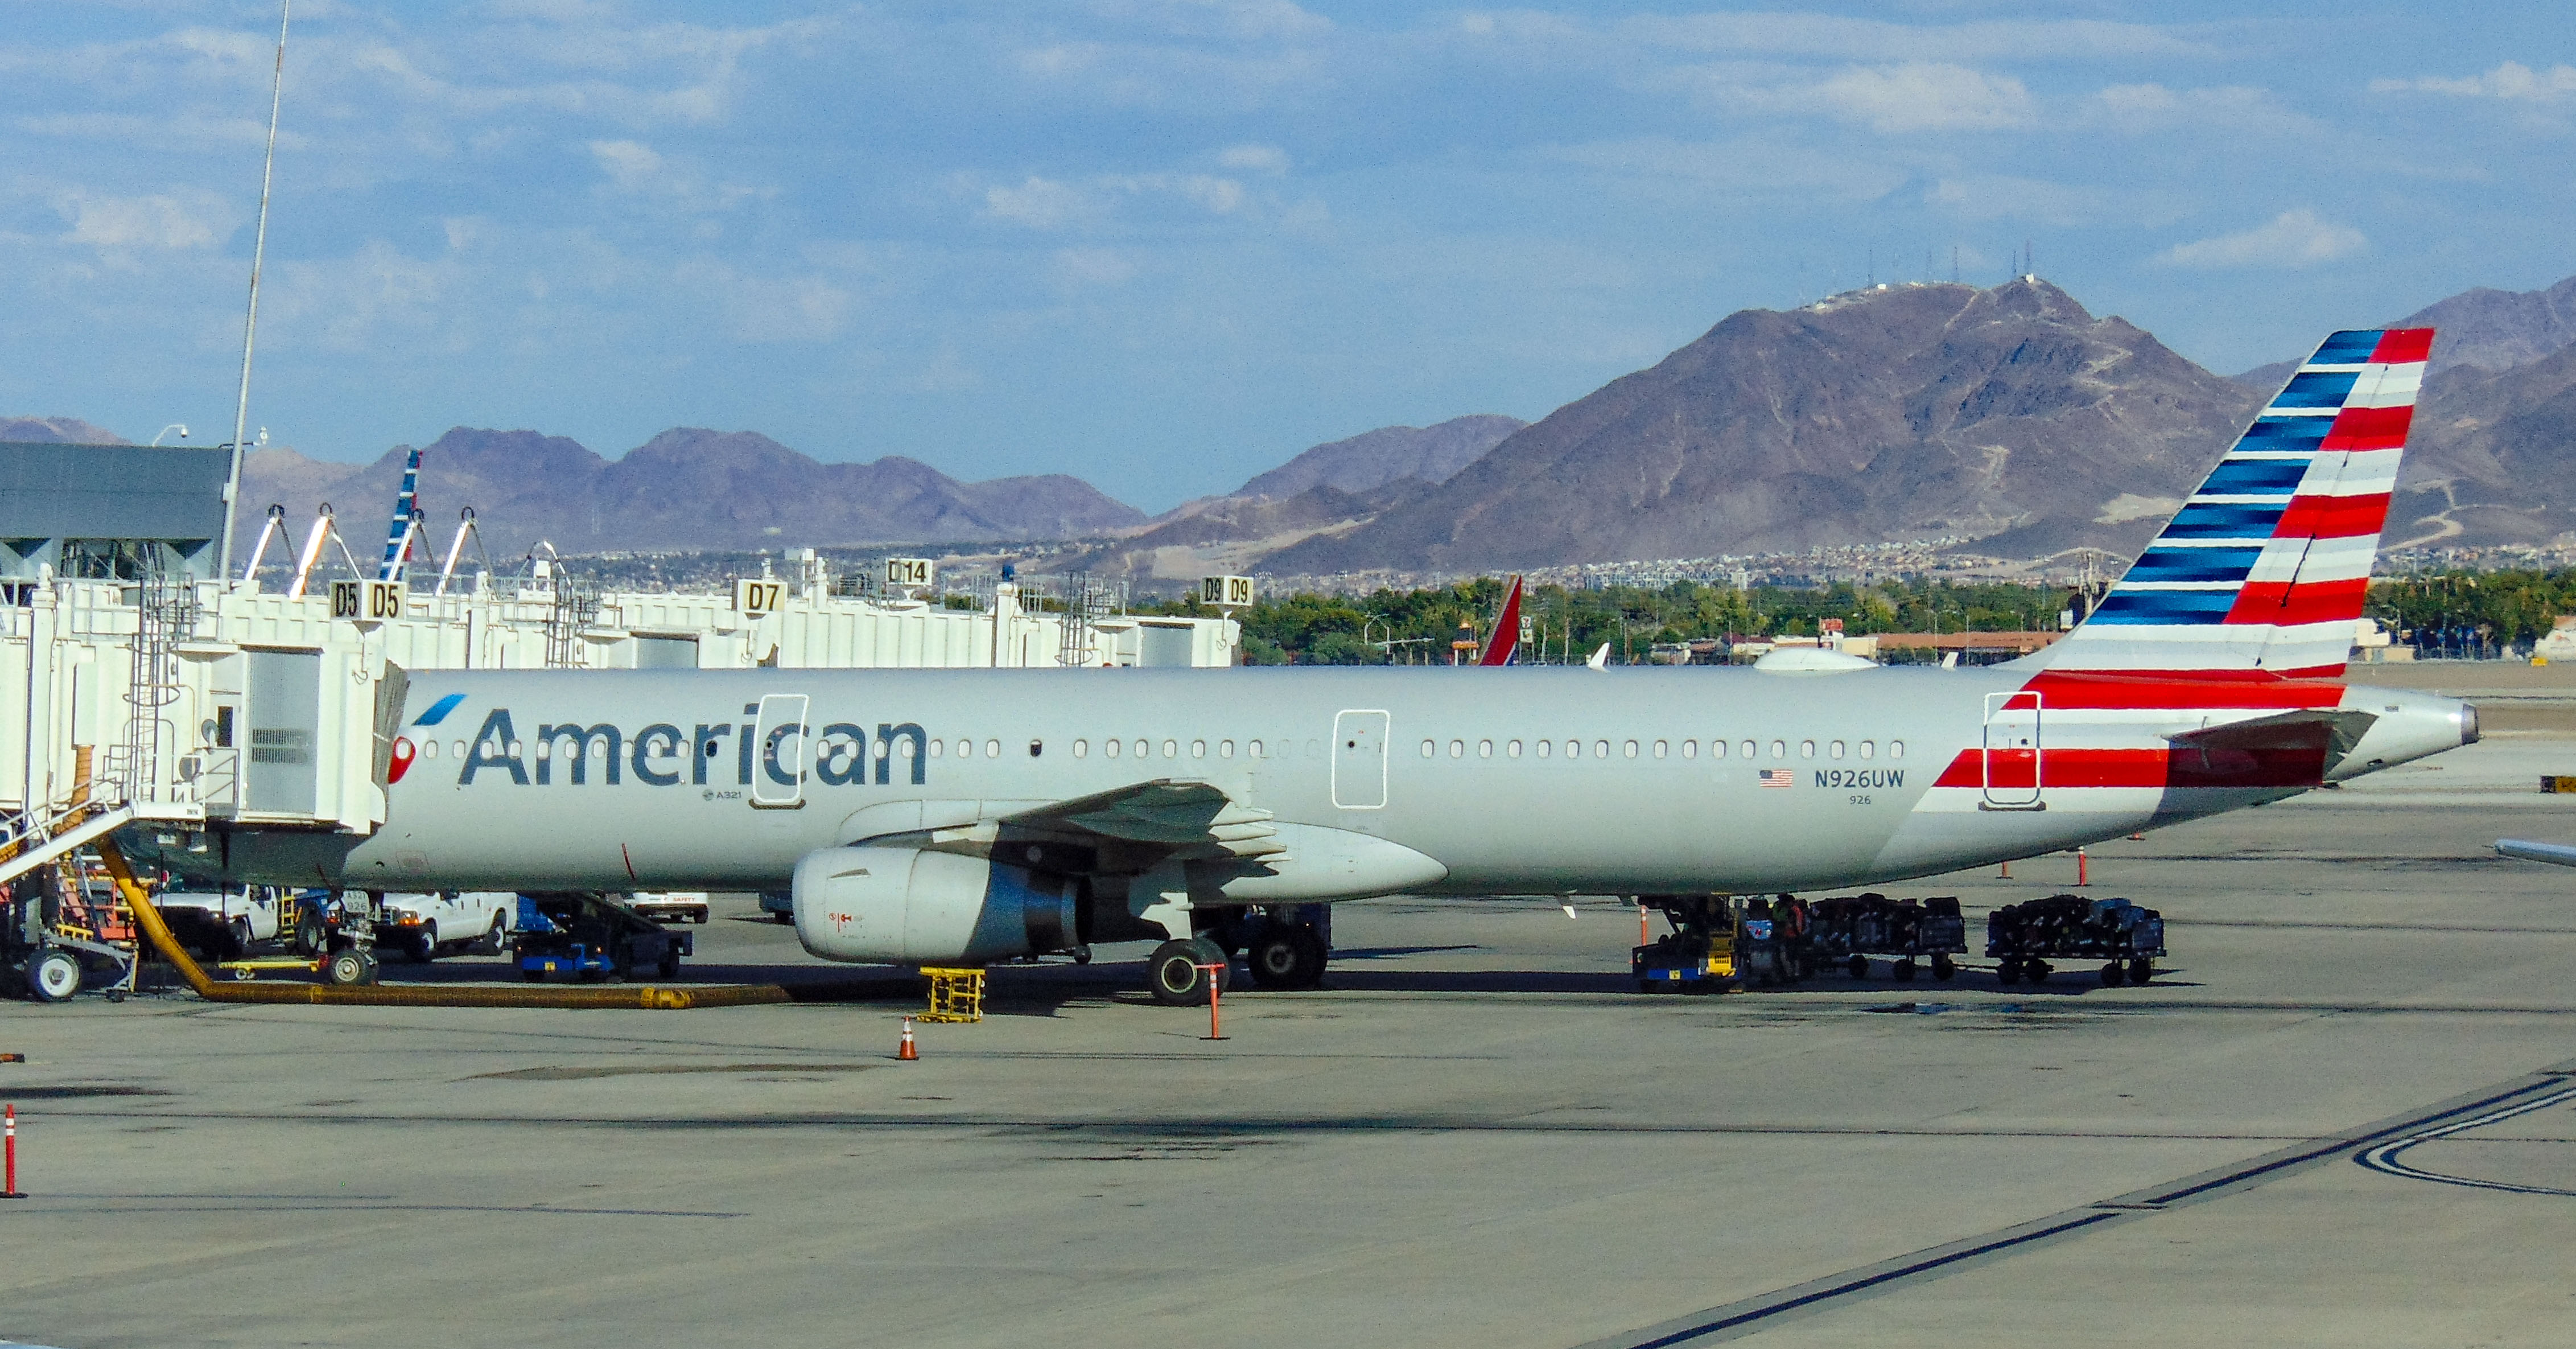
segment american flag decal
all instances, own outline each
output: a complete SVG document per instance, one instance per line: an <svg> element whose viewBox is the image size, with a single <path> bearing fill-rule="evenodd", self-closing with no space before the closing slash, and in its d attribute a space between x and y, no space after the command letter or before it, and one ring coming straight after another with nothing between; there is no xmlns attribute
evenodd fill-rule
<svg viewBox="0 0 2576 1349"><path fill-rule="evenodd" d="M1785 769L1772 769L1759 771L1759 786L1766 788L1791 788L1794 784L1794 771Z"/></svg>

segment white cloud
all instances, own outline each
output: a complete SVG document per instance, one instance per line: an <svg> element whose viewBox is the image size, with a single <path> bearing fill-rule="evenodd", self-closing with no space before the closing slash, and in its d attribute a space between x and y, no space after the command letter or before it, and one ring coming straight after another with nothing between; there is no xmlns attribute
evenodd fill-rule
<svg viewBox="0 0 2576 1349"><path fill-rule="evenodd" d="M1810 13L1773 12L1636 18L1616 25L1622 35L1675 49L1862 60L1958 61L2002 58L2203 57L2227 53L2178 31L2141 24L2086 20L1915 25Z"/></svg>
<svg viewBox="0 0 2576 1349"><path fill-rule="evenodd" d="M616 187L630 191L641 190L655 185L664 171L663 157L644 144L631 140L593 140L587 146Z"/></svg>
<svg viewBox="0 0 2576 1349"><path fill-rule="evenodd" d="M2157 256L2157 261L2167 265L2201 269L2259 268L2299 268L2352 255L2367 248L2367 240L2356 228L2328 223L2308 208L2284 212L2267 223L2249 230L2178 245Z"/></svg>
<svg viewBox="0 0 2576 1349"><path fill-rule="evenodd" d="M1067 288L1115 287L1134 277L1138 269L1135 263L1125 256L1112 250L1093 248L1068 248L1055 251L1050 260L1050 269L1059 284Z"/></svg>
<svg viewBox="0 0 2576 1349"><path fill-rule="evenodd" d="M197 192L119 196L72 189L56 195L52 204L71 226L60 238L68 242L108 251L200 249L212 247L233 229L223 202L209 193Z"/></svg>
<svg viewBox="0 0 2576 1349"><path fill-rule="evenodd" d="M1950 130L2006 129L2029 125L2033 120L2033 102L2023 82L2009 76L1994 76L1952 64L1910 63L1896 66L1849 69L1826 80L1813 91L1822 103L1844 117L1890 133Z"/></svg>
<svg viewBox="0 0 2576 1349"><path fill-rule="evenodd" d="M745 343L807 343L828 341L842 332L856 303L854 295L820 276L757 276L721 262L692 261L677 268L676 279L702 295L723 316L728 334Z"/></svg>
<svg viewBox="0 0 2576 1349"><path fill-rule="evenodd" d="M2490 72L2464 78L2428 77L2374 80L2370 87L2375 92L2425 92L2467 97L2486 97L2509 101L2548 105L2576 102L2576 66L2560 63L2544 71L2537 71L2518 62L2506 61Z"/></svg>
<svg viewBox="0 0 2576 1349"><path fill-rule="evenodd" d="M1030 175L1018 186L996 185L987 188L983 195L985 214L992 218L1037 229L1053 229L1099 214L1100 207L1090 194L1071 184Z"/></svg>
<svg viewBox="0 0 2576 1349"><path fill-rule="evenodd" d="M1286 173L1290 166L1289 156L1279 147L1261 144L1246 144L1229 147L1219 153L1218 163L1225 168L1276 175Z"/></svg>
<svg viewBox="0 0 2576 1349"><path fill-rule="evenodd" d="M2268 90L2247 86L2176 88L2158 83L2109 85L2090 97L2084 109L2090 120L2124 133L2141 134L2180 128L2222 129L2270 134L2309 134L2321 129L2316 120L2281 105Z"/></svg>

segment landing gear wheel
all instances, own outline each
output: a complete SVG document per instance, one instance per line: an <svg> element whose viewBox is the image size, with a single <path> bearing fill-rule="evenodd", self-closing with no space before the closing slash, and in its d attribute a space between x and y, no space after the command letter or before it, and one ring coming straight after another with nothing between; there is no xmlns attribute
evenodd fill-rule
<svg viewBox="0 0 2576 1349"><path fill-rule="evenodd" d="M1860 955L1853 955L1849 960L1846 967L1851 978L1860 979L1867 977L1869 966L1867 959Z"/></svg>
<svg viewBox="0 0 2576 1349"><path fill-rule="evenodd" d="M2132 961L2127 970L2129 982L2134 985L2143 987L2150 983L2154 973L2151 959L2140 958Z"/></svg>
<svg viewBox="0 0 2576 1349"><path fill-rule="evenodd" d="M341 951L332 956L325 965L323 972L326 983L337 986L351 986L365 983L368 972L368 960L354 948Z"/></svg>
<svg viewBox="0 0 2576 1349"><path fill-rule="evenodd" d="M80 988L82 973L78 960L69 953L58 950L48 950L35 957L26 967L26 985L32 997L37 1001L47 1003L58 1002L73 996Z"/></svg>
<svg viewBox="0 0 2576 1349"><path fill-rule="evenodd" d="M1191 1005L1206 1001L1205 973L1198 966L1213 962L1201 944L1193 940L1173 940L1157 946L1147 961L1148 988L1157 1002L1174 1006Z"/></svg>
<svg viewBox="0 0 2576 1349"><path fill-rule="evenodd" d="M1956 965L1947 954L1936 954L1931 958L1930 965L1931 973L1936 980L1945 981L1951 980L1958 973Z"/></svg>
<svg viewBox="0 0 2576 1349"><path fill-rule="evenodd" d="M415 963L427 964L432 962L437 952L438 936L435 921L424 924L411 938L406 947L406 956Z"/></svg>
<svg viewBox="0 0 2576 1349"><path fill-rule="evenodd" d="M1250 945L1246 961L1255 984L1272 989L1310 989L1320 983L1329 956L1320 937L1311 927L1301 924L1273 924Z"/></svg>
<svg viewBox="0 0 2576 1349"><path fill-rule="evenodd" d="M1901 982L1911 982L1916 976L1916 967L1914 961L1909 958L1895 961L1891 967L1891 973L1895 979Z"/></svg>
<svg viewBox="0 0 2576 1349"><path fill-rule="evenodd" d="M2100 971L2100 980L2105 987L2116 987L2125 982L2124 968L2120 962L2113 961L2105 964Z"/></svg>

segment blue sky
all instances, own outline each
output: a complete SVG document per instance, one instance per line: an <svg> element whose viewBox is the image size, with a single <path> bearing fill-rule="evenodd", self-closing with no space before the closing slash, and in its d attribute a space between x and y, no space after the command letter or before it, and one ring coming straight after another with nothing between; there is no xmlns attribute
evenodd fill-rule
<svg viewBox="0 0 2576 1349"><path fill-rule="evenodd" d="M2001 280L2026 239L2043 275L2224 373L2303 351L2323 329L2382 321L2474 284L2529 289L2575 272L2576 20L2564 4L1905 4L1760 10L1572 4L1528 9L1206 0L851 5L514 2L384 6L307 0L291 41L252 422L316 458L366 459L458 424L543 430L615 455L673 424L761 430L827 461L905 453L966 479L1065 470L1149 510L1229 487L1316 441L1478 411L1533 418L1685 343L1737 308L1786 306L1875 277ZM257 4L1 0L0 413L82 416L135 439L184 420L201 443L229 435L277 11Z"/></svg>

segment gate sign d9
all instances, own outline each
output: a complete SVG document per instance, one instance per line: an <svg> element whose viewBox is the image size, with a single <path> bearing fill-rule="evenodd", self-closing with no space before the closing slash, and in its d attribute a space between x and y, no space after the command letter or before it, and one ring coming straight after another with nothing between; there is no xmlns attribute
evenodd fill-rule
<svg viewBox="0 0 2576 1349"><path fill-rule="evenodd" d="M405 611L407 586L400 581L366 580L338 580L330 583L331 618L368 622L382 622L402 618Z"/></svg>
<svg viewBox="0 0 2576 1349"><path fill-rule="evenodd" d="M1255 579L1247 576L1224 575L1203 577L1201 596L1202 603L1218 607L1251 607L1255 601Z"/></svg>
<svg viewBox="0 0 2576 1349"><path fill-rule="evenodd" d="M890 557L885 560L885 583L888 589L927 589L933 584L934 564L932 559L909 557Z"/></svg>
<svg viewBox="0 0 2576 1349"><path fill-rule="evenodd" d="M746 617L759 618L768 616L779 611L783 604L784 582L772 579L746 578L737 580L735 594L735 609Z"/></svg>

